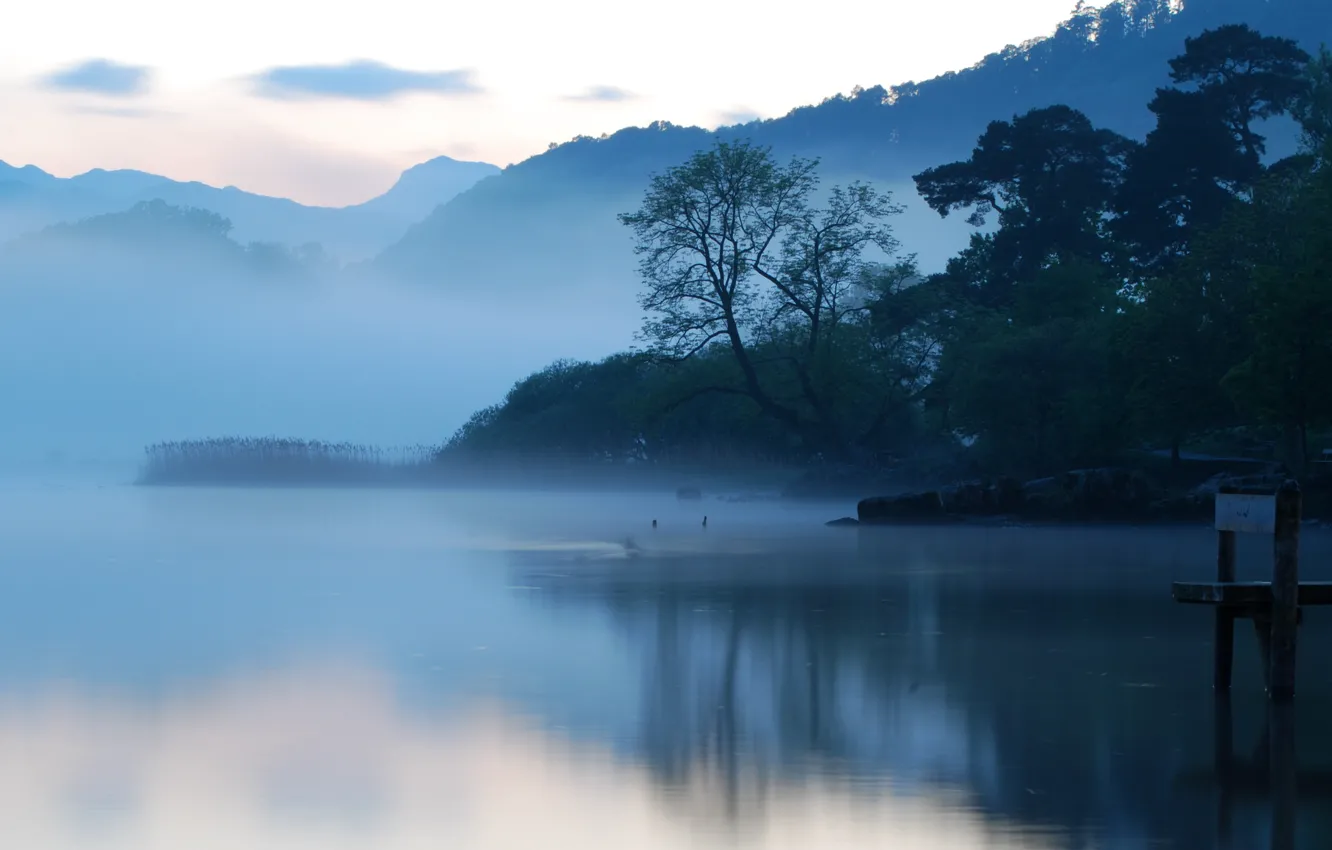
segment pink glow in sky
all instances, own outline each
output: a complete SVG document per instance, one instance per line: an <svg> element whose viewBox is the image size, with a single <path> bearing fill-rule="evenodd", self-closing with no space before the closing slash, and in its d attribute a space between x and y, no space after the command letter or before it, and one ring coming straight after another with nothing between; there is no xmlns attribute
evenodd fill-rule
<svg viewBox="0 0 1332 850"><path fill-rule="evenodd" d="M970 65L1005 45L1049 33L1071 10L1072 0L956 0L935 4L867 4L854 0L827 0L804 10L769 4L681 0L668 6L577 0L566 3L421 4L404 0L383 0L371 5L300 0L244 0L208 7L165 0L75 1L58 4L25 3L9 10L0 43L0 160L69 176L94 167L132 168L328 205L358 202L385 190L403 168L438 154L508 165L580 134L594 135L658 119L713 127L738 114L773 117L859 85L892 84ZM97 58L103 66L78 67Z"/></svg>

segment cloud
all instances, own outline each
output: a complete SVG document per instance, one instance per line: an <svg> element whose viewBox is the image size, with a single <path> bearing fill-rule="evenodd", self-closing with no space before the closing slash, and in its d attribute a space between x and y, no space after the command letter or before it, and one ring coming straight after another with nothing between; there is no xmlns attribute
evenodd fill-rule
<svg viewBox="0 0 1332 850"><path fill-rule="evenodd" d="M482 91L472 80L472 71L465 69L430 72L414 71L396 68L371 60L359 60L337 65L284 66L268 69L251 78L256 94L272 99L334 98L369 101L389 100L399 95L412 92L430 92L440 94L473 94Z"/></svg>
<svg viewBox="0 0 1332 850"><path fill-rule="evenodd" d="M626 101L636 98L635 94L624 89L612 86L591 86L580 94L567 96L565 99L570 101L581 102L609 103Z"/></svg>
<svg viewBox="0 0 1332 850"><path fill-rule="evenodd" d="M70 111L78 114L82 114L131 119L176 117L176 113L163 110L132 107L109 107L85 105L71 107Z"/></svg>
<svg viewBox="0 0 1332 850"><path fill-rule="evenodd" d="M153 74L149 67L120 64L106 59L92 59L49 74L42 81L45 87L64 91L85 92L118 97L134 96L146 92Z"/></svg>

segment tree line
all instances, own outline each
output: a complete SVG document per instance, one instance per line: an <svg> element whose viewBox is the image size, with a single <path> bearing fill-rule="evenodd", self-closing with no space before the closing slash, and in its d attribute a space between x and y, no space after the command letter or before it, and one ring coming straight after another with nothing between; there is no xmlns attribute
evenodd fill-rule
<svg viewBox="0 0 1332 850"><path fill-rule="evenodd" d="M641 349L594 363L558 363L518 383L501 404L478 413L442 448L441 455L516 453L605 462L655 462L702 455L878 466L959 457L994 472L1039 473L1110 461L1146 447L1168 450L1177 461L1190 445L1244 452L1246 440L1299 469L1310 464L1320 430L1332 424L1332 55L1311 56L1292 41L1229 24L1188 39L1149 106L1156 125L1141 142L1100 127L1072 107L1054 105L990 124L967 159L930 168L913 177L921 197L940 215L964 214L977 228L967 247L938 274L921 275L890 227L901 208L888 193L858 183L821 190L815 159L777 160L767 147L723 141L653 178L638 209L620 216L634 236L642 287ZM1299 150L1281 158L1269 154L1266 133L1298 128Z"/></svg>

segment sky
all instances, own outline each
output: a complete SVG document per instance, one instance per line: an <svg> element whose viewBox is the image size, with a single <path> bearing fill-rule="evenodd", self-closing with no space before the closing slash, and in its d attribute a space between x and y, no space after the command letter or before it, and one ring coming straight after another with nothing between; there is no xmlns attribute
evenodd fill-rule
<svg viewBox="0 0 1332 850"><path fill-rule="evenodd" d="M971 64L1004 45L1047 34L1070 13L1075 0L946 0L936 3L865 3L861 0L824 0L814 5L677 0L668 6L591 0L424 4L410 0L352 3L340 0L243 0L209 5L168 0L69 0L59 3L11 3L0 36L0 160L69 176L94 168L130 168L326 205L357 203L387 190L401 170L439 154L507 166L580 134L597 135L658 120L712 127L754 117L773 117L855 87L923 79Z"/></svg>

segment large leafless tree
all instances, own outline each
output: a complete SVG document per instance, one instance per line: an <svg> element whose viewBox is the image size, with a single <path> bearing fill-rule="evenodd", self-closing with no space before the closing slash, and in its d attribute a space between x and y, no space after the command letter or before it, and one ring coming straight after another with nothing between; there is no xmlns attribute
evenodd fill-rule
<svg viewBox="0 0 1332 850"><path fill-rule="evenodd" d="M707 387L706 391L747 395L765 413L794 431L816 451L842 453L855 438L843 432L837 409L837 338L849 317L863 317L873 269L900 249L886 221L901 210L887 195L861 183L830 190L823 206L816 206L817 162L795 157L782 166L767 149L742 142L721 142L653 179L638 210L620 217L634 231L644 289L640 303L646 313L642 336L661 356L684 360L714 345L728 346L739 373L738 385ZM787 394L778 386L789 383L795 391ZM778 373L784 380L764 379Z"/></svg>

